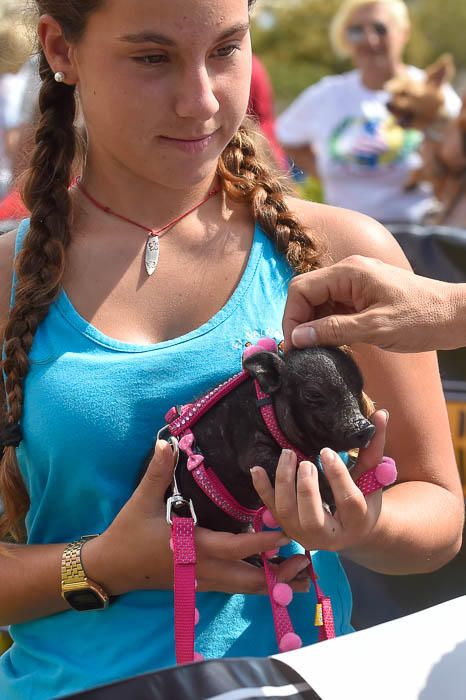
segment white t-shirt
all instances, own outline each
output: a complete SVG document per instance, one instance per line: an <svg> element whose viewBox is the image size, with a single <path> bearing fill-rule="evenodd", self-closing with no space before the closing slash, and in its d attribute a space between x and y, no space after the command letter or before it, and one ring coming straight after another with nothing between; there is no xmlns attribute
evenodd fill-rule
<svg viewBox="0 0 466 700"><path fill-rule="evenodd" d="M362 83L359 71L355 70L344 74L326 77L304 91L278 118L276 128L278 139L284 146L299 147L309 144L315 153L317 166L324 189L326 203L359 211L382 221L420 221L435 203L429 185L406 193L404 186L410 171L420 166L421 160L417 151L423 138L419 131L401 129L386 107L389 97L387 92L370 90ZM460 112L461 100L450 86L445 86L447 112L454 117ZM408 73L421 81L425 72L409 65Z"/></svg>

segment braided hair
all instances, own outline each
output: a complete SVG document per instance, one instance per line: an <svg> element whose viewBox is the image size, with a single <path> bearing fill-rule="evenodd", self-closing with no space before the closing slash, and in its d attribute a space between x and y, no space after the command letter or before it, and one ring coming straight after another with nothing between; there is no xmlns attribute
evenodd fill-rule
<svg viewBox="0 0 466 700"><path fill-rule="evenodd" d="M300 222L287 205L286 196L291 193L291 188L287 185L286 178L277 174L261 143L261 137L256 131L251 118L246 118L220 157L218 170L225 192L234 200L247 201L253 216L263 230L271 239L277 251L285 255L290 265L296 273L304 273L318 267L318 254L315 244Z"/></svg>
<svg viewBox="0 0 466 700"><path fill-rule="evenodd" d="M24 384L29 368L29 355L37 328L46 316L51 305L59 294L65 267L66 251L70 243L72 206L68 190L79 141L75 127L76 107L75 87L63 83L58 84L42 50L39 51L41 86L39 97L40 118L35 137L35 146L26 176L23 197L31 214L29 230L22 249L15 262L16 282L15 300L3 332L3 356L2 366L5 377L5 402L0 439L4 446L0 467L0 493L4 509L0 519L0 540L7 535L18 541L24 540L24 519L29 507L29 497L18 467L15 447L21 438L18 432L23 410ZM248 202L253 216L296 272L304 272L317 267L317 252L313 243L286 204L287 189L263 156L251 123L246 119L219 159L218 172L224 191L234 200ZM51 15L59 22L67 39L77 41L84 32L88 16L102 5L105 0L35 0L39 13ZM247 0L250 10L255 0Z"/></svg>
<svg viewBox="0 0 466 700"><path fill-rule="evenodd" d="M22 249L15 262L16 282L15 300L3 332L3 356L2 367L5 377L5 401L2 432L8 438L2 440L4 445L0 468L0 490L4 511L0 518L0 539L8 535L19 541L24 538L24 519L29 507L29 497L19 471L14 443L8 436L15 432L22 416L24 383L29 367L29 355L37 328L48 312L50 306L58 296L65 267L66 250L70 242L71 202L68 191L76 149L77 140L74 124L76 113L75 87L64 84L58 84L42 50L39 50L39 68L41 83L39 98L39 121L35 137L35 146L25 181L23 196L26 205L31 213L29 230ZM67 39L78 40L83 33L88 15L102 5L102 0L36 0L38 14L50 14L60 23Z"/></svg>

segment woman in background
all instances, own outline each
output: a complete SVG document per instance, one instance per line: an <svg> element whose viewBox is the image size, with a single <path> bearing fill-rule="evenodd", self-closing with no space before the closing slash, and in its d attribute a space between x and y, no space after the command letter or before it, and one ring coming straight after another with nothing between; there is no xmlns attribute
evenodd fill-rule
<svg viewBox="0 0 466 700"><path fill-rule="evenodd" d="M404 221L419 222L438 208L428 184L408 192L404 189L410 171L420 166L418 150L422 140L420 132L401 128L387 109L388 95L383 88L387 81L403 72L420 79L425 74L416 67L403 64L403 53L410 34L410 20L404 0L345 0L333 20L331 27L331 41L338 55L351 58L355 66L354 70L340 75L328 76L304 91L277 120L277 136L292 160L307 173L318 177L322 182L326 203L356 210L387 223ZM446 107L449 114L456 116L460 109L460 99L448 84L445 88Z"/></svg>

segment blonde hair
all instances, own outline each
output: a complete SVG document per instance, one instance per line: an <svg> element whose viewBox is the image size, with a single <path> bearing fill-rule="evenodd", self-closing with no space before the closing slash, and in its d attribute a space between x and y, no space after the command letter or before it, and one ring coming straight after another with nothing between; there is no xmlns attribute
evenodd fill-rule
<svg viewBox="0 0 466 700"><path fill-rule="evenodd" d="M379 4L387 5L393 16L398 22L401 29L410 29L410 21L408 9L404 0L344 0L333 19L330 28L330 37L333 48L337 55L343 58L347 58L350 54L350 50L346 35L346 29L350 19L355 10L363 6Z"/></svg>
<svg viewBox="0 0 466 700"><path fill-rule="evenodd" d="M16 73L28 59L33 49L33 41L26 25L22 22L10 17L4 19L0 19L0 74L11 73Z"/></svg>

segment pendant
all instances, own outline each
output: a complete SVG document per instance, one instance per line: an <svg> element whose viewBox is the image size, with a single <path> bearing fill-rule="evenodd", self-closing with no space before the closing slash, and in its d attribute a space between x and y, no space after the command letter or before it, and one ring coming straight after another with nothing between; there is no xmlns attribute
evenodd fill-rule
<svg viewBox="0 0 466 700"><path fill-rule="evenodd" d="M145 252L145 265L147 273L150 277L154 273L158 265L160 248L159 243L159 237L155 235L149 235L147 240Z"/></svg>

